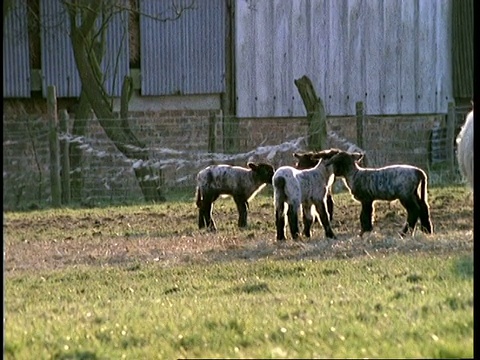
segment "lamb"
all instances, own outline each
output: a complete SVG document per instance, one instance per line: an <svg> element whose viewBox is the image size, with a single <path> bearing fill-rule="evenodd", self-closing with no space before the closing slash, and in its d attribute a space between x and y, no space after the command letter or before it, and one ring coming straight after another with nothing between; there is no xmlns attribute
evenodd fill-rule
<svg viewBox="0 0 480 360"><path fill-rule="evenodd" d="M221 195L231 195L235 202L239 214L238 221L238 225L241 229L247 226L247 220L248 202L267 184L271 184L274 171L273 165L265 163L259 163L247 162L248 168L223 164L217 165L211 165L202 170L197 174L196 203L198 210L198 225L200 229L206 227L213 231L217 230L216 225L212 217L213 202Z"/></svg>
<svg viewBox="0 0 480 360"><path fill-rule="evenodd" d="M302 154L298 153L293 153L297 160L295 167L300 170L312 168L317 164L322 157L322 155L317 152L310 151ZM331 222L333 219L333 213L334 203L332 193L332 186L328 190L326 199L327 209ZM338 148L334 148L327 150L332 154L337 153L342 150ZM365 155L362 159L362 164L366 164Z"/></svg>
<svg viewBox="0 0 480 360"><path fill-rule="evenodd" d="M320 156L315 152L307 152L305 153L295 153L293 154L297 159L295 166L297 169L302 170L309 169L315 167L321 159L321 154ZM329 216L330 221L334 220L333 219L333 212L334 204L331 192L331 188L329 188L326 196L326 200L327 212Z"/></svg>
<svg viewBox="0 0 480 360"><path fill-rule="evenodd" d="M467 114L465 123L462 128L456 139L457 145L457 155L458 165L461 172L463 176L466 180L472 190L474 182L473 175L474 171L473 136L474 129L473 128L474 115L473 110Z"/></svg>
<svg viewBox="0 0 480 360"><path fill-rule="evenodd" d="M382 200L392 201L398 199L407 212L407 220L401 231L403 237L410 228L413 232L419 218L422 231L429 234L433 233L433 227L430 219L429 208L427 201L427 175L422 169L409 165L392 165L380 168L363 168L358 163L362 158L364 154L344 152L342 151L325 161L325 166L332 169L334 175L343 178L354 199L360 202L362 206L360 217L361 229L360 235L372 230L373 201ZM418 192L420 187L420 196Z"/></svg>
<svg viewBox="0 0 480 360"><path fill-rule="evenodd" d="M289 166L282 166L275 171L272 182L274 190L274 203L276 224L277 240L281 241L286 240L285 233L285 204L288 204L288 208L286 213L291 235L294 240L298 239L299 235L299 222L298 215L301 208L303 211L303 221L304 229L303 233L308 239L311 235L311 228L317 213L324 229L326 238L336 238L331 226L329 213L327 213L326 204L327 195L334 179L331 171L324 166L324 159L328 159L339 151L338 149L331 149L312 154L306 156L317 158L316 164L313 168L305 169L299 169ZM302 155L294 152L294 156L300 159Z"/></svg>

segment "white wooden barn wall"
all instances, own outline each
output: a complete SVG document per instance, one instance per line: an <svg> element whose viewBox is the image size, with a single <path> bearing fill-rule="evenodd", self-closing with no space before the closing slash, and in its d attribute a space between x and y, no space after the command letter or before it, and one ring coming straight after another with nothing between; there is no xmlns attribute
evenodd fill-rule
<svg viewBox="0 0 480 360"><path fill-rule="evenodd" d="M293 81L306 74L312 81L319 97L323 99L327 115L355 115L355 102L364 101L367 115L447 113L448 102L452 101L451 44L451 18L452 0L397 0L393 1L375 0L236 0L235 4L237 116L244 117L306 116L305 107Z"/></svg>

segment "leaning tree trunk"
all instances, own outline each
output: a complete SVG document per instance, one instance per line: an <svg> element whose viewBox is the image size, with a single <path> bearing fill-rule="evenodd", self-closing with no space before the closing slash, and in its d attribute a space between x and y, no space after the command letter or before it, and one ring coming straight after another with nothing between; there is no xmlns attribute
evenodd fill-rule
<svg viewBox="0 0 480 360"><path fill-rule="evenodd" d="M100 11L101 1L92 3L92 8L84 14L82 23L77 27L76 22L76 9L70 7L70 21L72 46L79 75L83 85L83 89L90 104L107 136L111 139L118 150L124 154L127 158L140 161L140 165L133 168L139 184L146 201L165 201L158 180L152 169L144 164L149 161L149 155L145 145L138 139L125 122L115 116L107 94L102 82L100 64L94 52L90 51L92 42L94 25ZM123 102L129 99L122 99Z"/></svg>
<svg viewBox="0 0 480 360"><path fill-rule="evenodd" d="M146 199L165 201L165 199L161 192L159 180L162 176L154 176L152 169L149 167L141 166L134 168L135 173ZM136 137L131 130L128 121L128 104L133 92L133 81L131 77L125 76L122 86L121 100L120 117L120 130L129 137ZM146 154L145 160L148 160L148 154Z"/></svg>
<svg viewBox="0 0 480 360"><path fill-rule="evenodd" d="M308 133L309 133L308 140L308 146L310 150L321 150L325 148L327 137L326 117L323 102L316 94L315 90L311 81L305 74L303 77L294 81L295 85L296 85L304 103L307 113L307 118L309 126Z"/></svg>

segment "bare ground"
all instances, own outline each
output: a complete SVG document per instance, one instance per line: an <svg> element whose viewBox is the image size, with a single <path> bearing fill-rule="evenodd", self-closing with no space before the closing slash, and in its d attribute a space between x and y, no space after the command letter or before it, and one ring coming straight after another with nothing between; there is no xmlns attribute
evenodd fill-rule
<svg viewBox="0 0 480 360"><path fill-rule="evenodd" d="M12 275L20 271L50 270L76 266L133 266L139 263L157 263L161 266L172 266L181 264L226 262L238 259L247 260L268 259L309 259L352 258L360 256L376 257L397 253L426 253L453 254L473 252L473 198L466 192L456 196L446 193L439 193L429 199L435 234L425 235L419 231L403 238L398 235L407 214L398 203L380 202L376 204L374 231L358 237L360 205L350 200L336 203L333 228L337 236L335 240L326 239L319 224L315 224L313 238L276 243L273 215L273 206L268 202L260 203L255 199L250 206L249 227L243 230L236 229L236 212L230 199L220 200L215 204L214 213L218 228L216 233L197 229L196 210L193 205L182 213L168 205L146 206L134 211L120 210L113 212L91 213L75 216L64 214L57 216L28 216L12 219L4 213L4 272Z"/></svg>

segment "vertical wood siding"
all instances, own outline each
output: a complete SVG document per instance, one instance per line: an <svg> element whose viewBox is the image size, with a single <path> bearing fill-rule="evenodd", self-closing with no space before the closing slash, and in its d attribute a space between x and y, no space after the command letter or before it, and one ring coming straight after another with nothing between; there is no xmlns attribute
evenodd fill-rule
<svg viewBox="0 0 480 360"><path fill-rule="evenodd" d="M169 18L174 18L173 3L178 9L192 4L191 0L168 1L144 0L139 2L141 14L140 19L141 58L141 95L198 94L221 93L225 91L225 38L226 6L225 0L197 0L193 2L194 8L185 10L178 19L165 21Z"/></svg>
<svg viewBox="0 0 480 360"><path fill-rule="evenodd" d="M447 113L448 102L452 100L451 33L452 0L304 0L292 1L274 0L252 1L236 0L236 76L237 116L244 117L305 116L305 110L302 101L294 84L294 80L306 74L312 79L318 95L324 100L327 115L355 115L355 102L363 100L368 114Z"/></svg>
<svg viewBox="0 0 480 360"><path fill-rule="evenodd" d="M27 9L25 1L16 1L10 10L5 20L4 26L3 43L3 98L9 98L11 97L20 98L30 97L31 89L30 75L29 50L27 19Z"/></svg>
<svg viewBox="0 0 480 360"><path fill-rule="evenodd" d="M70 23L68 15L60 0L41 0L42 32L41 36L42 46L42 91L45 98L48 86L55 85L58 97L79 97L81 90L81 83L74 58L70 35ZM119 96L121 92L121 86L124 76L129 73L128 29L127 13L118 11L110 20L106 38L107 48L101 65L105 73L105 84L108 94L115 96Z"/></svg>

